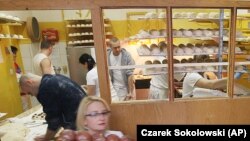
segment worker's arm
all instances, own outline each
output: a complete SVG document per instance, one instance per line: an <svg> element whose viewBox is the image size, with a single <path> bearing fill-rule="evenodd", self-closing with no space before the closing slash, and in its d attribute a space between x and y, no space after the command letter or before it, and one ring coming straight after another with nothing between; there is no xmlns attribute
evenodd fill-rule
<svg viewBox="0 0 250 141"><path fill-rule="evenodd" d="M214 80L210 80L203 78L202 78L198 80L195 85L197 87L211 89L226 89L227 87L227 78L220 79Z"/></svg>
<svg viewBox="0 0 250 141"><path fill-rule="evenodd" d="M53 70L52 71L53 68L51 66L51 62L49 58L46 58L42 60L40 64L40 65L42 72L43 76L45 74L52 74Z"/></svg>

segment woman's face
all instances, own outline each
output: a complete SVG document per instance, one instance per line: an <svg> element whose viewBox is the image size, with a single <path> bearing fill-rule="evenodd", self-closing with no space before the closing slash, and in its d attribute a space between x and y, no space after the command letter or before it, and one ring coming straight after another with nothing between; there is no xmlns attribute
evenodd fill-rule
<svg viewBox="0 0 250 141"><path fill-rule="evenodd" d="M85 119L85 123L84 123L86 127L87 127L91 134L99 133L104 131L107 127L109 122L110 111L106 108L102 102L100 102L96 101L96 102L91 103L88 107L86 111Z"/></svg>
<svg viewBox="0 0 250 141"><path fill-rule="evenodd" d="M88 69L88 64L87 63L83 63L85 64L81 64L83 65L83 69L89 70Z"/></svg>

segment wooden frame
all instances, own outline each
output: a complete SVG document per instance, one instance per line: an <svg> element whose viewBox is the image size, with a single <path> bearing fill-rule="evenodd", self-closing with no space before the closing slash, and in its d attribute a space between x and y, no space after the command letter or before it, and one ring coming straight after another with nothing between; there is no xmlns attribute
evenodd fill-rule
<svg viewBox="0 0 250 141"><path fill-rule="evenodd" d="M247 97L243 98L232 98L233 90L233 83L234 57L230 57L229 62L229 74L230 78L228 82L229 91L230 98L202 99L178 100L174 101L173 96L173 91L171 90L170 102L166 100L154 101L141 101L117 103L112 103L111 106L112 110L111 127L112 129L119 130L136 138L136 125L139 124L250 124L250 111L248 107L250 102L250 98ZM105 43L104 34L104 28L102 24L102 9L109 8L160 8L164 7L167 8L167 16L171 18L171 7L180 7L190 8L194 7L205 8L232 8L231 21L231 25L232 27L230 31L232 35L230 39L230 46L236 42L234 38L236 33L235 25L236 23L236 12L237 8L250 8L250 0L212 0L208 1L202 0L160 0L154 1L148 0L119 0L119 2L116 0L66 0L43 0L42 3L40 1L28 0L1 0L0 10L56 10L61 9L65 10L70 9L91 9L93 29L96 54L98 65L98 71L100 86L101 96L111 104L109 92L110 94L108 79L108 66L106 60L107 56L106 55ZM171 23L168 23L168 42L172 43L171 27ZM170 86L173 87L172 81L173 79L173 75L169 75L170 81ZM173 66L172 64L168 71L173 73ZM234 51L231 48L230 55L234 56ZM172 60L169 57L171 65Z"/></svg>

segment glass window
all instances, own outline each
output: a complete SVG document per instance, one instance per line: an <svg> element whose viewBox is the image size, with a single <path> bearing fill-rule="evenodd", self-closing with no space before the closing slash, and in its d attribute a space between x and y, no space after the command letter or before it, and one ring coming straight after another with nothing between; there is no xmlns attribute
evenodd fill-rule
<svg viewBox="0 0 250 141"><path fill-rule="evenodd" d="M250 32L249 30L250 26L249 9L238 9L237 12L236 32L236 34L235 39L236 43L233 47L235 52L235 59L234 82L234 96L236 97L249 96L250 94L250 88L249 90L250 82L250 43L249 45L250 41L249 35L250 37Z"/></svg>
<svg viewBox="0 0 250 141"><path fill-rule="evenodd" d="M167 62L168 64L167 55L167 36L166 9L103 9L104 19L108 19L110 22L110 26L106 25L105 29L107 45L108 54L107 54L109 69L112 85L118 97L118 101L135 100L162 99L168 99L168 85ZM115 101L113 97L111 101Z"/></svg>
<svg viewBox="0 0 250 141"><path fill-rule="evenodd" d="M175 85L174 83L175 91L175 96L176 98L217 97L227 97L227 80L228 50L229 27L230 9L208 9L188 8L190 9L182 8L172 8L172 29L173 41L172 45L173 55L174 71Z"/></svg>

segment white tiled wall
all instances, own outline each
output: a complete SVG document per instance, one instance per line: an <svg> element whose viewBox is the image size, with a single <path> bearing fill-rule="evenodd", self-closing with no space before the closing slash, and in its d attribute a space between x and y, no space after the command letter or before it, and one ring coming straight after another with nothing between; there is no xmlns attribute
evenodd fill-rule
<svg viewBox="0 0 250 141"><path fill-rule="evenodd" d="M23 63L24 67L24 72L27 73L33 73L33 66L32 61L34 54L33 52L37 52L37 47L35 46L39 46L39 43L34 43L32 44L20 44L20 49ZM33 96L31 96L30 99L32 107L33 107L39 104L39 103L35 97Z"/></svg>
<svg viewBox="0 0 250 141"><path fill-rule="evenodd" d="M61 67L59 68L61 68L60 74L61 74L65 75L69 77L68 64L67 58L66 47L66 42L60 42L56 43L53 49L52 55L51 56L52 64L57 68ZM66 68L66 72L65 69L62 68Z"/></svg>
<svg viewBox="0 0 250 141"><path fill-rule="evenodd" d="M28 72L32 73L33 71L32 64L33 52L32 54L31 44L21 44L20 47L21 54L24 67L24 72L26 73L30 73Z"/></svg>

